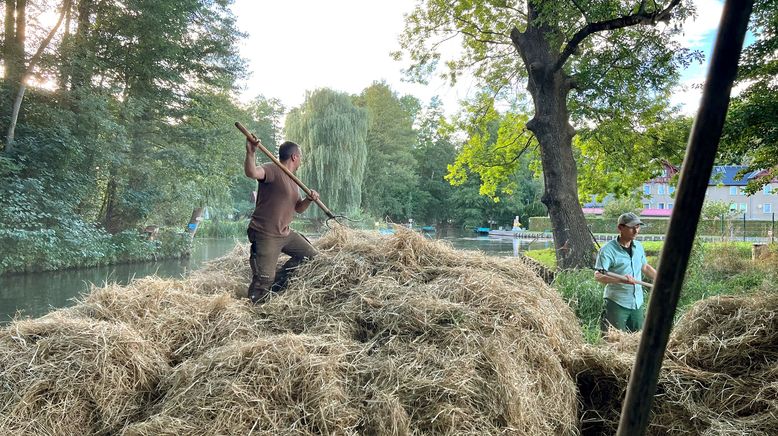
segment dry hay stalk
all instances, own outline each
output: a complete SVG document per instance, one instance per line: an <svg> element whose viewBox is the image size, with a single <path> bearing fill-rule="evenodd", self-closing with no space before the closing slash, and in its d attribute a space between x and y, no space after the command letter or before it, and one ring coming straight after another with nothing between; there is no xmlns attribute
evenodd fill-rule
<svg viewBox="0 0 778 436"><path fill-rule="evenodd" d="M564 368L568 351L582 346L582 335L574 315L560 297L521 260L488 258L480 253L456 251L446 244L426 240L413 233L400 231L391 237L337 229L318 240L319 257L300 266L285 293L256 308L230 297L248 285L247 253L241 247L200 271L200 275L179 282L153 278L137 281L128 286L96 289L74 308L60 313L111 321L137 331L136 336L153 341L175 367L157 388L160 398L145 405L144 416L125 423L126 434L379 434L576 434L577 411L575 386Z"/></svg>
<svg viewBox="0 0 778 436"><path fill-rule="evenodd" d="M345 343L322 336L286 335L260 337L252 342L233 342L182 364L163 381L162 390L166 393L159 406L156 414L146 421L129 426L124 435L209 435L282 434L287 435L336 434L352 434L359 418L345 392L349 356L355 349Z"/></svg>
<svg viewBox="0 0 778 436"><path fill-rule="evenodd" d="M758 295L749 297L715 297L699 302L680 319L671 337L665 361L659 379L649 434L656 435L696 434L709 435L778 435L778 304L778 295ZM581 418L583 434L611 434L615 431L634 356L634 349L620 350L618 344L601 347L586 346L575 351L571 366L584 405Z"/></svg>
<svg viewBox="0 0 778 436"><path fill-rule="evenodd" d="M92 289L91 293L81 298L78 304L69 310L80 315L113 322L122 322L133 327L146 339L153 342L165 351L171 366L213 347L219 346L236 339L254 338L261 322L254 317L245 301L237 301L226 294L200 295L191 290L187 281L148 277L134 281L126 286L112 285Z"/></svg>
<svg viewBox="0 0 778 436"><path fill-rule="evenodd" d="M142 339L138 333L124 324L63 316L53 313L43 318L32 320L19 320L0 331L0 434L41 434L66 435L111 434L120 430L126 422L141 414L145 405L163 374L169 369L155 344Z"/></svg>

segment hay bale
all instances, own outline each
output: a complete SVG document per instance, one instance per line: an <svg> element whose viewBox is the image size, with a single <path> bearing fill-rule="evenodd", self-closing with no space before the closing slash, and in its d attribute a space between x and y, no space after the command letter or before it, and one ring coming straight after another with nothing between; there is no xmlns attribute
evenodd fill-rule
<svg viewBox="0 0 778 436"><path fill-rule="evenodd" d="M321 336L280 335L259 338L251 342L233 342L182 364L169 374L162 383L164 395L151 418L128 427L124 435L185 434L189 435L240 434L284 434L288 435L335 434L352 434L358 422L358 414L345 392L349 355L356 350L344 343Z"/></svg>
<svg viewBox="0 0 778 436"><path fill-rule="evenodd" d="M159 398L149 398L133 421L124 427L124 434L372 434L383 435L410 434L577 434L576 387L566 369L569 350L583 346L582 334L574 315L558 294L535 273L531 265L520 260L490 258L476 252L459 252L446 243L427 240L412 232L400 231L389 237L338 228L316 241L321 255L298 268L285 293L260 306L250 307L246 299L234 300L239 288L243 293L251 276L244 245L184 280L143 279L124 286L98 288L60 316L91 317L91 322L112 322L155 344L173 369L154 389Z"/></svg>
<svg viewBox="0 0 778 436"><path fill-rule="evenodd" d="M80 318L65 317L56 312L41 319L16 321L0 331L0 413L0 434L40 434L79 435L115 433L130 421L142 414L147 401L153 395L158 381L169 369L155 344L145 340L134 330L123 324Z"/></svg>
<svg viewBox="0 0 778 436"><path fill-rule="evenodd" d="M237 243L231 252L219 258L208 261L202 266L188 275L185 280L186 287L202 294L224 293L239 298L247 298L247 291L252 275L248 262L249 256L249 244L243 243Z"/></svg>
<svg viewBox="0 0 778 436"><path fill-rule="evenodd" d="M778 434L778 325L778 298L775 294L746 297L714 297L698 302L679 321L672 334L659 380L648 434L657 435L695 434L708 435L738 434L761 435ZM613 434L617 428L619 415L635 356L637 335L623 335L614 342L597 347L585 346L574 351L569 370L575 375L581 402L581 432L586 435Z"/></svg>
<svg viewBox="0 0 778 436"><path fill-rule="evenodd" d="M165 352L170 365L174 366L188 358L204 352L211 348L223 345L233 340L253 338L262 327L262 321L254 316L246 301L238 301L226 294L201 295L195 292L187 281L148 277L130 282L127 286L113 284L100 288L93 288L89 294L82 297L71 310L78 315L108 321L125 323L135 329L146 339L156 344Z"/></svg>
<svg viewBox="0 0 778 436"><path fill-rule="evenodd" d="M674 330L669 347L673 352L674 357L690 367L713 372L721 372L736 376L757 372L778 364L778 294L765 294L747 297L733 297L719 296L706 299L696 304L682 316Z"/></svg>

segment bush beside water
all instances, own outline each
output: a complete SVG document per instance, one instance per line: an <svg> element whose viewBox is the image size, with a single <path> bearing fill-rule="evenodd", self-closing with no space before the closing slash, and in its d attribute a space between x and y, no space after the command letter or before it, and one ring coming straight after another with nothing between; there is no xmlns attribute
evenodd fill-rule
<svg viewBox="0 0 778 436"><path fill-rule="evenodd" d="M128 230L112 235L103 230L79 220L74 220L70 225L62 227L57 231L50 229L33 230L0 228L0 244L3 248L3 255L0 259L0 274L47 271L122 263L151 261L163 258L177 258L187 256L190 252L191 244L189 236L172 229L162 229L155 240L147 239L137 231Z"/></svg>

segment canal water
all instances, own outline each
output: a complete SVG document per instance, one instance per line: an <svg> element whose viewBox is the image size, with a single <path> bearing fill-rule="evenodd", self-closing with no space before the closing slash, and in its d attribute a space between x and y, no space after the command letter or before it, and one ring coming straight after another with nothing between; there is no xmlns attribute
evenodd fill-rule
<svg viewBox="0 0 778 436"><path fill-rule="evenodd" d="M197 241L189 259L117 265L71 270L0 276L0 325L7 324L14 316L29 317L40 317L55 308L67 307L73 304L73 298L89 290L91 284L101 285L107 283L125 284L133 279L151 275L179 278L200 267L205 261L223 256L232 250L236 243L244 240L230 239L205 239ZM532 242L509 238L471 237L442 238L448 241L457 249L480 250L489 255L500 256L515 256L521 251L548 247L550 242Z"/></svg>

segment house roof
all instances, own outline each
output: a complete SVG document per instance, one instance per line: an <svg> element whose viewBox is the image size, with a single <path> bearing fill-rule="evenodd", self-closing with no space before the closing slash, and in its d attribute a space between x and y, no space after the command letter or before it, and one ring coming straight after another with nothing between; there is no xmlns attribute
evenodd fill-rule
<svg viewBox="0 0 778 436"><path fill-rule="evenodd" d="M748 181L754 178L762 172L761 170L747 172L742 175L742 177L737 174L740 172L748 168L746 166L730 165L726 166L714 166L709 182L709 186L723 185L726 186L743 186L747 185Z"/></svg>
<svg viewBox="0 0 778 436"><path fill-rule="evenodd" d="M643 217L669 217L672 213L672 209L661 209L647 208L642 211L640 215Z"/></svg>

